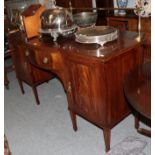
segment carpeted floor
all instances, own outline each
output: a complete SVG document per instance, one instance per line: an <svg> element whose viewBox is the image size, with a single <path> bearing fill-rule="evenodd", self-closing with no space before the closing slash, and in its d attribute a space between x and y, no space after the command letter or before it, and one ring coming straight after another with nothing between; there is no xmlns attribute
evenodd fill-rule
<svg viewBox="0 0 155 155"><path fill-rule="evenodd" d="M136 137L130 137L132 136L128 137L127 137L124 139L110 150L107 154L108 155L145 155L143 151L145 147L147 144L148 143L140 138Z"/></svg>
<svg viewBox="0 0 155 155"><path fill-rule="evenodd" d="M67 102L65 94L61 84L56 78L52 80L39 86L38 87L38 91L41 105L37 106L31 89L27 84L24 84L25 91L25 95L22 95L14 72L8 74L10 82L10 90L4 90L5 96L4 95L5 105L4 115L5 119L4 121L5 125L5 133L8 139L12 155L105 155L104 146L103 133L101 129L97 127L85 120L79 117L77 118L78 126L78 131L76 132L73 131L72 126L67 108ZM151 139L142 135L138 134L134 128L134 120L132 115L130 115L114 128L112 130L111 146L113 151L125 138L130 137L136 137L146 144L142 150L142 154L151 155ZM130 154L122 154L125 155L132 155ZM134 155L141 155L139 154L131 154Z"/></svg>

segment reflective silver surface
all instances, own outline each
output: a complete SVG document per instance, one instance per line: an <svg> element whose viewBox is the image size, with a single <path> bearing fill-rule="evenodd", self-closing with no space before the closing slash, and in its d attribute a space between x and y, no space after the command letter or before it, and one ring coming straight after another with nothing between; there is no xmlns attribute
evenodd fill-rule
<svg viewBox="0 0 155 155"><path fill-rule="evenodd" d="M118 38L118 30L116 28L108 26L93 26L95 27L90 27L81 29L79 30L75 33L76 39L77 42L89 44L92 43L96 43L101 45L102 46L106 43L110 41L112 41Z"/></svg>
<svg viewBox="0 0 155 155"><path fill-rule="evenodd" d="M61 35L66 35L72 33L75 28L75 26L73 22L71 13L65 8L55 6L51 9L47 9L44 11L43 12L40 17L41 19L41 28L40 33L44 34L49 32L54 39L54 41L56 41L58 36Z"/></svg>
<svg viewBox="0 0 155 155"><path fill-rule="evenodd" d="M56 29L55 30L49 29L41 29L38 31L42 34L50 34L51 36L52 38L53 36L53 41L56 41L58 36L68 36L70 34L74 33L76 31L77 27L75 26L71 26L73 27L64 30L60 30Z"/></svg>
<svg viewBox="0 0 155 155"><path fill-rule="evenodd" d="M73 26L73 22L72 17L70 13L67 9L60 7L56 7L54 8L45 10L41 15L41 28L44 29L60 29L62 30L70 28Z"/></svg>
<svg viewBox="0 0 155 155"><path fill-rule="evenodd" d="M97 13L95 12L81 12L79 13L73 14L73 20L76 25L80 27L87 27L92 26L96 24L97 17Z"/></svg>

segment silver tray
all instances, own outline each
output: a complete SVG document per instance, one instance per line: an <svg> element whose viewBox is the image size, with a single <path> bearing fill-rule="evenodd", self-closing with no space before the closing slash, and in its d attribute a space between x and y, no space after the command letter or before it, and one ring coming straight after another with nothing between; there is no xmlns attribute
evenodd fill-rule
<svg viewBox="0 0 155 155"><path fill-rule="evenodd" d="M75 40L80 43L90 44L91 43L96 43L101 45L102 46L106 43L110 41L112 41L118 38L118 30L116 28L108 26L93 26L95 27L90 27L81 29L76 32L75 34L76 38Z"/></svg>
<svg viewBox="0 0 155 155"><path fill-rule="evenodd" d="M41 29L40 27L39 33L42 34L50 34L51 36L52 38L53 36L53 41L56 41L58 36L62 35L60 36L66 36L70 34L74 33L77 28L77 26L73 25L75 26L70 27L72 28L63 29L65 30L61 29Z"/></svg>

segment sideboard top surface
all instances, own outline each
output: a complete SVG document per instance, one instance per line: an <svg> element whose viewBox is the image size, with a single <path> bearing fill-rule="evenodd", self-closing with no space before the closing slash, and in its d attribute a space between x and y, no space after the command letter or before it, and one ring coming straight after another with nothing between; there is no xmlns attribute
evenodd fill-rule
<svg viewBox="0 0 155 155"><path fill-rule="evenodd" d="M99 59L105 62L114 57L122 54L126 52L132 48L139 46L143 43L143 38L142 41L138 41L138 33L134 32L125 31L123 32L119 32L119 36L118 39L111 42L107 43L103 46L102 46L98 44L84 44L76 42L74 36L72 36L65 38L62 37L58 38L57 42L53 42L52 38L49 36L45 36L40 39L38 38L40 37L36 37L28 40L27 44L34 47L34 48L38 48L42 50L43 53L46 49L46 52L50 52L58 50L60 52L66 53L70 55L78 55L84 57L90 57L95 59ZM17 40L21 41L21 34L19 33L14 35L17 37L13 37Z"/></svg>

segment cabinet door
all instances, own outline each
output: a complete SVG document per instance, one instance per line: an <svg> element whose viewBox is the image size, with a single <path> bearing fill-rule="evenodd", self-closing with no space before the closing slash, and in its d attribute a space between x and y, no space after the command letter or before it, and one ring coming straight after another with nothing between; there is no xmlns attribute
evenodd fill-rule
<svg viewBox="0 0 155 155"><path fill-rule="evenodd" d="M69 61L69 66L70 66L69 70L71 77L71 90L73 98L73 103L70 108L76 113L88 120L95 123L100 126L104 125L103 124L106 113L104 110L106 110L106 108L104 100L104 93L100 93L103 91L101 91L102 87L100 87L100 76L98 76L99 72L96 68L96 64L93 64L89 62L89 64L78 62L74 60L74 62Z"/></svg>

